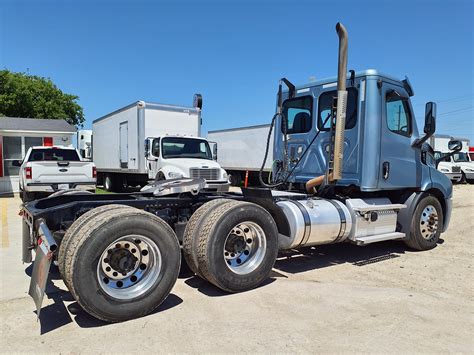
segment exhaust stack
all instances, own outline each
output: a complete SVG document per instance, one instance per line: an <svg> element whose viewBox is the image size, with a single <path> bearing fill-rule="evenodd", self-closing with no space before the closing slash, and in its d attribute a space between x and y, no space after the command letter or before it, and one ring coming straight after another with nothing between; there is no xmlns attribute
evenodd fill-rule
<svg viewBox="0 0 474 355"><path fill-rule="evenodd" d="M336 122L334 138L334 162L332 180L339 180L342 176L344 141L344 135L346 118L347 98L346 82L347 68L347 59L348 37L346 29L341 23L337 23L336 29L339 39L338 75L337 80L337 101Z"/></svg>

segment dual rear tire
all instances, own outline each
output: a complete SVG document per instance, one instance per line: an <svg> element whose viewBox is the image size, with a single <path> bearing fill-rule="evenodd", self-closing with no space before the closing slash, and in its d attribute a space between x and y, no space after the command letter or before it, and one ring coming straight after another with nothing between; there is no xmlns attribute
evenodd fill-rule
<svg viewBox="0 0 474 355"><path fill-rule="evenodd" d="M58 266L66 285L73 296L83 309L96 318L110 322L118 322L143 316L153 311L165 300L177 280L181 261L181 255L178 241L174 232L168 224L158 217L147 212L120 205L109 205L91 210L78 218L68 230L60 246L58 258Z"/></svg>
<svg viewBox="0 0 474 355"><path fill-rule="evenodd" d="M276 224L269 212L263 208L253 203L221 199L209 202L200 207L194 214L188 223L183 238L183 253L186 261L192 271L224 291L231 292L241 292L257 287L268 278L276 259L278 251L278 232Z"/></svg>

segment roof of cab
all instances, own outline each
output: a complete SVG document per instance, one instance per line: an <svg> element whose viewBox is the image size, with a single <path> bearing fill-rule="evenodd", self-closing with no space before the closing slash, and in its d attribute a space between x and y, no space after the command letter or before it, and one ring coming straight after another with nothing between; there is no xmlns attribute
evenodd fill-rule
<svg viewBox="0 0 474 355"><path fill-rule="evenodd" d="M382 77L390 80L396 82L400 83L401 80L392 76L383 73L375 69L366 69L368 70L358 71L354 73L356 78L362 77L373 76ZM325 78L304 84L296 86L296 90L313 87L337 82L337 76L335 77ZM350 74L348 72L347 79L350 79ZM285 90L286 93L289 90Z"/></svg>

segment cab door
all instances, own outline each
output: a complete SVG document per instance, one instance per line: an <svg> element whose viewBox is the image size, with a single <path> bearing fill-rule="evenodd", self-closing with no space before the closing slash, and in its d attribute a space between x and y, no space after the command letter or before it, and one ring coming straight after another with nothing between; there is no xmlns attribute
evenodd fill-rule
<svg viewBox="0 0 474 355"><path fill-rule="evenodd" d="M416 187L420 185L421 163L419 149L412 147L417 134L409 96L404 88L384 82L382 85L381 95L382 102L381 109L382 113L381 136L381 148L378 183L380 189L398 189L410 187Z"/></svg>

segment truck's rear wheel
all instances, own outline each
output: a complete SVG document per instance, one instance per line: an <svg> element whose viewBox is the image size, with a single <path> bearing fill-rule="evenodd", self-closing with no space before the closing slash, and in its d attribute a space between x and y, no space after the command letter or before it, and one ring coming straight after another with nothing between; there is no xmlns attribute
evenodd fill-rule
<svg viewBox="0 0 474 355"><path fill-rule="evenodd" d="M256 204L245 202L239 202L232 205L224 204L212 209L206 216L201 225L197 254L199 270L207 280L223 290L230 292L241 292L257 287L268 277L275 262L278 250L278 232L275 222L270 214L264 209Z"/></svg>
<svg viewBox="0 0 474 355"><path fill-rule="evenodd" d="M198 237L204 219L211 210L225 203L235 203L235 200L223 199L218 199L211 201L204 204L194 212L186 226L183 237L183 254L186 262L192 272L202 277L199 271L199 267L196 254L197 252L199 238Z"/></svg>
<svg viewBox="0 0 474 355"><path fill-rule="evenodd" d="M177 238L171 227L158 217L137 209L124 209L105 212L88 221L69 242L68 250L73 251L65 264L65 273L69 283L71 293L83 309L95 317L110 322L122 321L146 315L161 304L170 292L178 277L181 254Z"/></svg>
<svg viewBox="0 0 474 355"><path fill-rule="evenodd" d="M79 232L82 227L88 223L91 219L96 218L101 214L110 211L120 209L131 209L131 207L123 205L113 204L111 205L101 206L93 209L85 213L75 220L73 224L68 228L64 236L61 241L58 253L58 267L60 272L67 287L69 288L68 281L65 276L65 270L66 256L68 252L69 243L74 236ZM72 250L70 252L72 255Z"/></svg>
<svg viewBox="0 0 474 355"><path fill-rule="evenodd" d="M410 247L417 250L428 250L435 247L440 237L441 232L443 228L443 211L439 201L434 195L427 195L422 198L415 209L412 220L409 235L407 239L405 239L405 243Z"/></svg>
<svg viewBox="0 0 474 355"><path fill-rule="evenodd" d="M107 174L105 177L104 182L104 187L106 191L110 192L114 192L115 190L116 184L116 180L111 174Z"/></svg>

